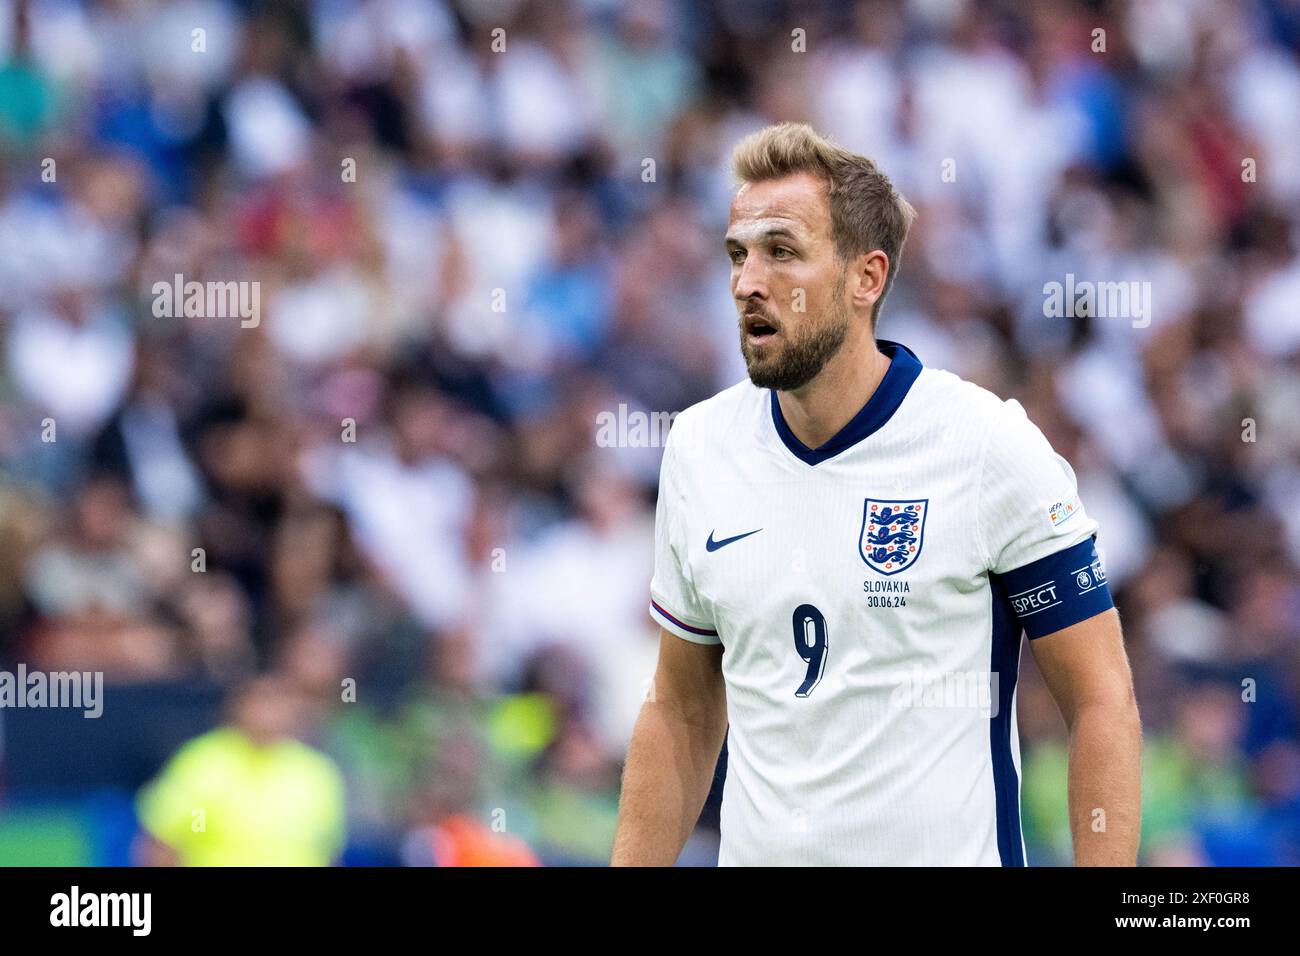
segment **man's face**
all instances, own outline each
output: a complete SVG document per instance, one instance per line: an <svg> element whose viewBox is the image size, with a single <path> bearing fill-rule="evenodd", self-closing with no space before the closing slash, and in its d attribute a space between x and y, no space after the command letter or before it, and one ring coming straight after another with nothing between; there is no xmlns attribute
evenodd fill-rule
<svg viewBox="0 0 1300 956"><path fill-rule="evenodd" d="M836 254L825 182L803 173L776 180L742 185L732 203L726 239L727 252L731 262L731 288L739 313L741 349L752 382L760 387L794 391L811 381L840 349L849 331L850 312L846 298L846 267Z"/></svg>
<svg viewBox="0 0 1300 956"><path fill-rule="evenodd" d="M300 728L301 712L301 698L295 690L285 682L271 677L263 677L244 690L234 706L233 722L256 746L267 746L294 736Z"/></svg>

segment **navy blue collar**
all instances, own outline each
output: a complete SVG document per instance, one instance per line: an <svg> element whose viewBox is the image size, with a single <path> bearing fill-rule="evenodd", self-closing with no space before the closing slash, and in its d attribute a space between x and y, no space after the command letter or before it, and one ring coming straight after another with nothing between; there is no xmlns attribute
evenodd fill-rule
<svg viewBox="0 0 1300 956"><path fill-rule="evenodd" d="M789 451L806 464L814 466L841 453L880 429L893 416L922 370L921 361L905 346L888 340L877 340L878 349L892 360L882 380L865 405L842 429L825 443L814 449L808 448L796 437L787 424L781 410L776 390L770 390L771 409L773 421L778 434Z"/></svg>

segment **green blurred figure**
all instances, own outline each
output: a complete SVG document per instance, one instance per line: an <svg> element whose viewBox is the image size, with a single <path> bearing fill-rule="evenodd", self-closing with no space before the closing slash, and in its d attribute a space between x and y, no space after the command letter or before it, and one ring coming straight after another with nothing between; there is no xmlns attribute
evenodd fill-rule
<svg viewBox="0 0 1300 956"><path fill-rule="evenodd" d="M332 760L296 739L303 711L299 691L279 677L265 676L252 680L233 695L228 723L186 743L139 796L136 809L146 835L139 844L141 862L154 865L219 866L328 866L343 850L346 831L343 777Z"/></svg>

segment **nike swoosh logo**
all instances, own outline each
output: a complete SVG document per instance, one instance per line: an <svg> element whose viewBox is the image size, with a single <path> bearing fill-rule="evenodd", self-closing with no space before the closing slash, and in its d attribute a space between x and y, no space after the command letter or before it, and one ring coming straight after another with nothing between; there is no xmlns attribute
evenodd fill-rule
<svg viewBox="0 0 1300 956"><path fill-rule="evenodd" d="M756 530L741 534L718 541L713 540L713 533L711 530L706 546L707 552L714 552L725 546L757 533L763 529L756 529Z"/></svg>

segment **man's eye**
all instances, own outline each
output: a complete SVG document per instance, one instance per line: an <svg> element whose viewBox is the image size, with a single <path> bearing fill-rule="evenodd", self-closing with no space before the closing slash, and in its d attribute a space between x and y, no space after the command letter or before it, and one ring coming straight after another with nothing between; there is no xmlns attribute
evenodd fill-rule
<svg viewBox="0 0 1300 956"><path fill-rule="evenodd" d="M786 247L776 247L773 251L774 258L780 259L785 259L793 256L793 251Z"/></svg>
<svg viewBox="0 0 1300 956"><path fill-rule="evenodd" d="M734 249L729 252L729 259L735 264L739 264L744 258L744 250L738 249Z"/></svg>

